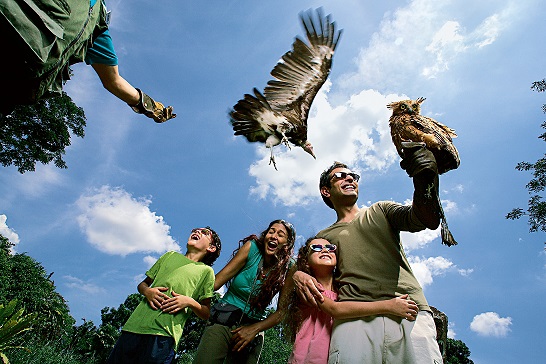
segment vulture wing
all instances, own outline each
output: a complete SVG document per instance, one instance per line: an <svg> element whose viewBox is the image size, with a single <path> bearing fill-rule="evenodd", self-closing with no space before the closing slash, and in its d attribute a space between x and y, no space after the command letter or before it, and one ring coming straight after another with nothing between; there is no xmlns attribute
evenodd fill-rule
<svg viewBox="0 0 546 364"><path fill-rule="evenodd" d="M326 80L329 74L335 49L343 30L336 30L335 22L330 22L330 16L323 17L321 9L317 9L316 14L311 10L300 14L300 18L306 33L309 45L297 37L293 45L293 49L282 56L282 60L275 66L271 73L275 79L268 82L264 94L273 109L283 112L296 129L303 127L306 134L307 118L311 104L317 93Z"/></svg>
<svg viewBox="0 0 546 364"><path fill-rule="evenodd" d="M234 131L234 135L244 135L249 142L260 142L265 143L269 136L276 133L277 125L285 119L280 114L272 109L265 97L254 87L254 95L245 94L243 99L239 100L230 113L230 121Z"/></svg>

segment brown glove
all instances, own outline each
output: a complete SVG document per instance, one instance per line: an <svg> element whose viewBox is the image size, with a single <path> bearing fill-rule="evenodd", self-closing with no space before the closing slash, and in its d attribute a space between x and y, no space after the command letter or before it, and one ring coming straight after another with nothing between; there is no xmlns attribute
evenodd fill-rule
<svg viewBox="0 0 546 364"><path fill-rule="evenodd" d="M137 90L139 93L139 101L137 105L129 105L136 113L143 114L150 118L154 119L155 123L162 123L177 116L173 112L173 107L171 106L166 107L161 103L154 100L149 96L137 88Z"/></svg>

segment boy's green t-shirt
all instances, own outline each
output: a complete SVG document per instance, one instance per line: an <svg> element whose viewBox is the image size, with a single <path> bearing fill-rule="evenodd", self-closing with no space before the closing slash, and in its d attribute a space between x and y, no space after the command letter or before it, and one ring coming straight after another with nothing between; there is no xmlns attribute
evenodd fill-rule
<svg viewBox="0 0 546 364"><path fill-rule="evenodd" d="M199 302L213 296L215 275L211 267L200 262L194 262L178 252L171 251L164 254L145 274L153 280L152 287L166 287L170 289L164 293L171 297L173 292L191 297ZM121 330L139 334L148 334L174 337L176 350L182 335L184 325L192 310L188 308L174 314L164 313L160 310L153 310L144 297Z"/></svg>

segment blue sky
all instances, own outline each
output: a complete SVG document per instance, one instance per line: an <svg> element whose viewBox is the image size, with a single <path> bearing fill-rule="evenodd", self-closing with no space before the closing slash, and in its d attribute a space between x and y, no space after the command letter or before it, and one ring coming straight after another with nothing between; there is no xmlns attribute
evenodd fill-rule
<svg viewBox="0 0 546 364"><path fill-rule="evenodd" d="M112 16L110 29L120 61L121 76L159 101L172 105L179 117L161 125L131 111L128 107L104 90L90 67L77 64L65 91L87 112L86 138L75 138L66 153L67 171L41 165L22 176L12 167L0 170L0 232L16 243L15 252L26 252L44 265L79 323L83 317L99 324L101 307L117 307L135 288L149 266L166 250L182 249L192 227L211 225L223 240L223 252L214 267L217 272L227 261L240 238L262 231L272 219L283 218L294 222L298 236L297 244L335 221L335 215L318 196L318 174L335 160L345 161L361 174L359 205L366 205L379 200L410 201L412 183L398 165L399 160L389 136L387 103L406 98L427 97L421 112L455 129L459 136L454 140L462 158L460 168L441 176L441 196L451 229L460 245L449 248L441 244L437 230L403 236L406 251L430 304L448 314L451 336L467 343L476 364L508 362L537 363L544 359L544 319L540 319L546 297L546 260L543 233L530 234L525 220L511 222L503 217L514 207L526 207L528 174L513 169L519 161L534 161L543 155L544 142L540 140L544 95L530 90L531 82L543 79L546 62L543 44L546 10L539 0L376 1L224 1L220 2L108 0ZM279 57L290 49L295 35L303 35L297 13L321 5L344 30L334 60L330 79L317 96L309 118L309 140L313 143L317 161L298 148L275 147L278 171L268 165L268 150L233 135L226 112L253 86L263 90Z"/></svg>

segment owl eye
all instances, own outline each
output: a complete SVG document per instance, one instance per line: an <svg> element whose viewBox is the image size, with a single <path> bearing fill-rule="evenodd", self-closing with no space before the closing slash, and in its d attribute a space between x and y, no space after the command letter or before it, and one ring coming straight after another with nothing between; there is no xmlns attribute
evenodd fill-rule
<svg viewBox="0 0 546 364"><path fill-rule="evenodd" d="M400 108L403 110L404 110L408 107L407 106L406 104L402 104Z"/></svg>
<svg viewBox="0 0 546 364"><path fill-rule="evenodd" d="M414 104L411 106L415 109L417 109L419 106L419 104Z"/></svg>

